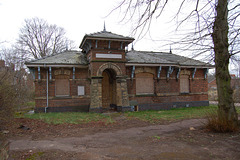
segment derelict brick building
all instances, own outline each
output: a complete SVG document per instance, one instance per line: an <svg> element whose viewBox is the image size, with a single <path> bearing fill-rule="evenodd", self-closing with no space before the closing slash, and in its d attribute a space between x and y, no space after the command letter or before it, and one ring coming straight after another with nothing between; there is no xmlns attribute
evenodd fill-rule
<svg viewBox="0 0 240 160"><path fill-rule="evenodd" d="M154 110L193 106L205 106L209 105L208 98L208 86L207 75L208 69L213 67L211 65L192 59L169 53L158 52L136 51L135 50L127 51L124 49L135 40L132 38L119 35L104 30L100 32L85 35L80 45L81 51L67 51L29 62L26 64L33 74L35 81L35 90L36 112L87 111L100 112L105 110L114 109L118 111L137 110Z"/></svg>

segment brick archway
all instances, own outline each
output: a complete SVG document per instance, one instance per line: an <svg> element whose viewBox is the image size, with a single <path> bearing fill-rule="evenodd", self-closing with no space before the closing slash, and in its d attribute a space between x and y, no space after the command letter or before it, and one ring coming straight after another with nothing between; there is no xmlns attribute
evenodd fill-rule
<svg viewBox="0 0 240 160"><path fill-rule="evenodd" d="M97 76L102 76L103 71L107 69L111 69L115 71L116 75L117 76L121 76L122 75L122 71L119 66L113 63L109 63L111 62L107 63L106 63L100 66L97 72Z"/></svg>

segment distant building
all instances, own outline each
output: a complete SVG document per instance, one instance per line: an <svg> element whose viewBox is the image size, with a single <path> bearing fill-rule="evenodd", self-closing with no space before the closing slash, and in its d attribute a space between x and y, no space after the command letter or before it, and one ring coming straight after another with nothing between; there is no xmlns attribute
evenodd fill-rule
<svg viewBox="0 0 240 160"><path fill-rule="evenodd" d="M240 79L239 78L234 75L236 74L232 74L230 75L231 77L231 87L234 89L239 88L240 84ZM209 90L214 89L216 90L217 88L216 80L215 76L210 76L212 77L208 79L208 88Z"/></svg>
<svg viewBox="0 0 240 160"><path fill-rule="evenodd" d="M35 90L36 112L88 111L93 112L100 112L111 109L119 111L140 110L154 110L167 109L179 107L204 106L209 105L208 98L208 84L207 77L208 69L214 67L209 64L192 59L173 54L170 52L160 52L138 51L133 50L127 51L124 49L135 40L130 37L126 37L103 30L100 32L85 35L80 45L81 51L67 51L46 57L26 63L28 67L33 73L35 81Z"/></svg>

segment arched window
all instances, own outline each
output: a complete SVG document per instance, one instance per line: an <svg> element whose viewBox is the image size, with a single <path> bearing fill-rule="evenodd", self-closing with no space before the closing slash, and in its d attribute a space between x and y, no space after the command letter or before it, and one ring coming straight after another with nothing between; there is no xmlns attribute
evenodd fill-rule
<svg viewBox="0 0 240 160"><path fill-rule="evenodd" d="M154 94L154 85L153 74L149 73L137 73L136 76L136 94Z"/></svg>

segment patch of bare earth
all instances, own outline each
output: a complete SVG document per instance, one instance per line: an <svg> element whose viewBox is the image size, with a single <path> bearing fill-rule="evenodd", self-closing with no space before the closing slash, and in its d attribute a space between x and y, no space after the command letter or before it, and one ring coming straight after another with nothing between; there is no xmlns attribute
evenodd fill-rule
<svg viewBox="0 0 240 160"><path fill-rule="evenodd" d="M123 117L115 117L116 123L106 125L102 122L96 122L78 125L69 125L65 124L61 125L55 125L47 124L39 120L21 119L17 119L11 128L7 138L11 141L10 148L10 159L16 159L18 160L30 158L34 159L65 160L85 159L98 160L117 160L162 159L207 159L233 159L240 160L240 132L234 133L227 133L223 134L217 133L211 133L203 129L203 120L195 119L185 120L168 124L152 124L135 119L127 119ZM21 123L30 128L29 130L17 129Z"/></svg>

